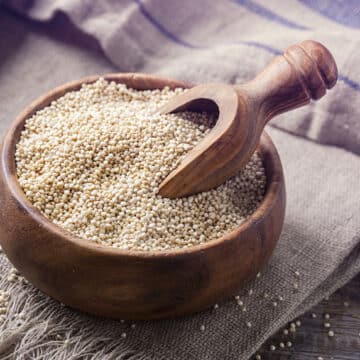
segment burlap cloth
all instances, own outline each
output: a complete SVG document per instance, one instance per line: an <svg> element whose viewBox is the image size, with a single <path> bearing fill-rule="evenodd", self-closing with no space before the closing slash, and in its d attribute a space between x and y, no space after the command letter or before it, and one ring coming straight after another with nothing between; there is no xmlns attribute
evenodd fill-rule
<svg viewBox="0 0 360 360"><path fill-rule="evenodd" d="M271 260L261 277L239 292L248 309L244 313L232 298L216 309L182 319L154 322L138 322L133 330L128 323L94 318L64 307L27 284L7 281L10 265L4 254L0 255L0 289L9 291L11 296L7 319L0 327L0 358L29 359L184 359L248 359L264 341L283 325L344 284L360 270L360 122L357 114L360 98L359 48L358 43L360 22L350 5L355 2L325 1L320 2L298 1L184 1L53 1L10 1L16 11L43 23L37 24L3 9L0 14L0 127L1 131L29 101L58 84L90 74L118 71L137 71L152 72L192 81L214 81L241 82L251 78L278 52L290 44L308 38L320 40L331 49L338 63L340 80L336 87L320 102L274 120L268 130L280 153L285 171L288 199L286 219L282 235ZM276 307L270 305L280 294L285 300ZM250 287L255 290L252 296L246 294ZM14 314L24 313L24 321ZM252 323L251 329L246 326L247 320ZM120 336L123 332L127 333L126 340ZM298 282L298 292L294 288L294 282ZM203 323L205 331L199 331Z"/></svg>

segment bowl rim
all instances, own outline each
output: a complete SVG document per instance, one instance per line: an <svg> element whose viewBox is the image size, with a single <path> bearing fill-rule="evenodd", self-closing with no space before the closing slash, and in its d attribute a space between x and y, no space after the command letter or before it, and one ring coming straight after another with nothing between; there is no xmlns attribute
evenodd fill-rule
<svg viewBox="0 0 360 360"><path fill-rule="evenodd" d="M282 186L284 182L283 173L280 157L269 135L264 131L262 135L259 149L263 163L265 155L271 159L272 174L271 181L267 184L265 195L258 207L246 220L221 237L187 248L148 251L134 250L126 250L100 244L87 240L76 235L56 224L46 217L32 204L23 191L17 178L15 157L16 145L18 141L26 120L39 110L47 106L54 100L62 96L69 91L76 91L84 84L92 83L101 78L119 83L135 83L139 81L147 85L143 89L151 89L162 88L158 84L172 88L179 87L188 88L194 86L193 84L167 78L140 73L112 73L108 74L85 77L56 87L31 102L13 121L3 137L1 146L0 163L4 183L8 188L12 197L20 208L37 223L43 228L66 241L86 250L95 252L104 255L117 257L122 256L143 259L149 258L154 259L165 259L185 256L190 254L201 253L208 249L220 246L225 242L233 241L248 228L261 221L270 212L275 199L282 190Z"/></svg>

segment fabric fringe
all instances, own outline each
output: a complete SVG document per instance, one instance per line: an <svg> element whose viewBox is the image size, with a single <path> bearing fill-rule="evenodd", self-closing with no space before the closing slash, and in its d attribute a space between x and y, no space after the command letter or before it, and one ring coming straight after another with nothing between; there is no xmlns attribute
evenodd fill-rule
<svg viewBox="0 0 360 360"><path fill-rule="evenodd" d="M65 360L85 359L94 360L154 360L156 356L129 350L125 343L126 339L121 338L121 331L128 331L128 325L124 324L122 329L118 321L113 321L115 326L101 326L106 322L112 321L94 317L84 314L80 316L78 312L67 307L54 300L49 298L31 285L24 281L8 282L6 270L11 269L4 256L0 254L0 268L4 270L0 277L0 289L11 294L6 317L4 322L0 324L0 360L25 360L29 359L46 360L52 359ZM18 314L25 314L22 321ZM115 336L118 331L120 336Z"/></svg>

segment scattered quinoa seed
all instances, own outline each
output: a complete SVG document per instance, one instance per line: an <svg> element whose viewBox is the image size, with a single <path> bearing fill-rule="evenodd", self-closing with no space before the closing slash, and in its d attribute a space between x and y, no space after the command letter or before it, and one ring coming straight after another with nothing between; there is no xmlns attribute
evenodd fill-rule
<svg viewBox="0 0 360 360"><path fill-rule="evenodd" d="M276 350L276 346L274 345L270 345L270 349L271 351L275 351Z"/></svg>
<svg viewBox="0 0 360 360"><path fill-rule="evenodd" d="M280 348L285 348L285 344L282 342L280 342L279 345Z"/></svg>
<svg viewBox="0 0 360 360"><path fill-rule="evenodd" d="M124 331L121 335L121 338L125 339L127 336L127 335Z"/></svg>
<svg viewBox="0 0 360 360"><path fill-rule="evenodd" d="M328 320L330 319L330 315L327 313L325 313L324 316L325 319Z"/></svg>
<svg viewBox="0 0 360 360"><path fill-rule="evenodd" d="M292 347L292 342L290 341L289 341L286 343L287 347L290 347L288 348Z"/></svg>
<svg viewBox="0 0 360 360"><path fill-rule="evenodd" d="M200 327L200 331L203 331L201 332L205 331L205 325L201 325Z"/></svg>
<svg viewBox="0 0 360 360"><path fill-rule="evenodd" d="M260 157L256 152L242 171L216 189L183 198L173 199L164 198L158 195L158 188L163 179L178 165L183 157L208 133L215 122L214 116L204 113L187 112L162 115L155 111L173 96L182 93L184 89L171 89L137 91L120 84L100 79L94 83L83 85L80 90L67 93L26 120L15 154L18 179L25 194L35 207L48 219L81 238L103 245L124 250L155 251L186 248L218 238L243 222L254 212L264 196L266 182L265 171Z"/></svg>
<svg viewBox="0 0 360 360"><path fill-rule="evenodd" d="M261 360L262 359L260 354L257 354L255 357L256 360Z"/></svg>
<svg viewBox="0 0 360 360"><path fill-rule="evenodd" d="M300 327L301 325L301 321L299 320L298 319L295 323L297 327Z"/></svg>
<svg viewBox="0 0 360 360"><path fill-rule="evenodd" d="M324 325L325 328L330 328L331 326L332 325L328 322L325 322Z"/></svg>
<svg viewBox="0 0 360 360"><path fill-rule="evenodd" d="M2 322L3 318L7 314L9 302L9 298L10 296L8 292L0 290L0 322Z"/></svg>
<svg viewBox="0 0 360 360"><path fill-rule="evenodd" d="M17 314L19 319L21 320L25 320L26 318L25 314L22 312L21 312Z"/></svg>

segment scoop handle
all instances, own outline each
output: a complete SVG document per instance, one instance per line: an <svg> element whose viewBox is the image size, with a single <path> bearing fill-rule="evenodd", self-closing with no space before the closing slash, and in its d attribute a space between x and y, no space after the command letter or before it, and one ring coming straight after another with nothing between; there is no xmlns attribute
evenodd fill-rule
<svg viewBox="0 0 360 360"><path fill-rule="evenodd" d="M293 45L286 49L283 55L278 56L252 81L238 88L244 90L255 107L260 111L259 116L263 127L272 118L281 113L291 110L309 103L311 99L317 100L324 96L327 90L334 86L337 80L338 73L335 61L329 50L324 46L318 42L311 40L306 40L297 45Z"/></svg>

